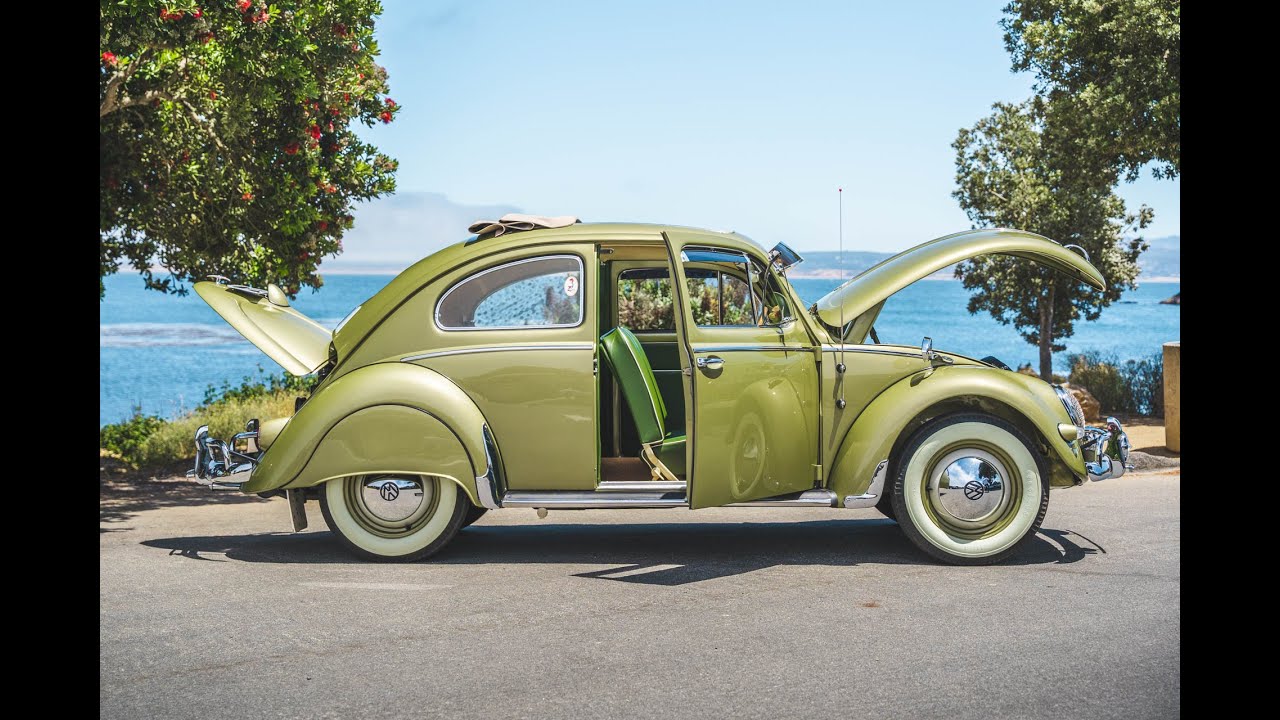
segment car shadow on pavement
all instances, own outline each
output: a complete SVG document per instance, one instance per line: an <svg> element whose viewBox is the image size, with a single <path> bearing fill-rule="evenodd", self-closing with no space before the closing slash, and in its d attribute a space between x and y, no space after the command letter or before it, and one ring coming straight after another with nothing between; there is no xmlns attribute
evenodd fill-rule
<svg viewBox="0 0 1280 720"><path fill-rule="evenodd" d="M428 562L443 565L483 565L515 563L609 565L610 569L575 573L575 577L657 585L679 585L746 573L777 565L936 564L910 543L893 521L885 519L793 522L599 524L472 525ZM361 563L345 551L330 532L313 532L161 538L141 542L144 546L170 551L170 555L193 559L272 563ZM1072 564L1105 549L1070 530L1045 528L1004 565Z"/></svg>

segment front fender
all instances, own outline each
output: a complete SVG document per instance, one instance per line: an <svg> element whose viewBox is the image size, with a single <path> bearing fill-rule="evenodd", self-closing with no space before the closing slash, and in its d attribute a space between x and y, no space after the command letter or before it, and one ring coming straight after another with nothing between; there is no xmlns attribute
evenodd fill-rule
<svg viewBox="0 0 1280 720"><path fill-rule="evenodd" d="M963 409L980 409L999 414L1010 411L1020 417L1005 418L1031 425L1051 449L1050 459L1070 472L1051 472L1051 482L1056 485L1069 485L1085 475L1084 460L1075 443L1067 443L1059 434L1057 427L1060 423L1071 423L1067 413L1050 385L1035 377L989 367L956 365L922 370L893 384L870 403L851 426L835 456L830 485L842 503L846 495L859 495L868 491L878 463L889 458L897 441L932 416Z"/></svg>
<svg viewBox="0 0 1280 720"><path fill-rule="evenodd" d="M487 446L485 418L471 399L451 381L435 371L417 365L401 363L380 363L362 367L333 380L316 392L290 420L264 454L242 491L256 493L282 488L304 488L344 475L374 473L409 473L439 475L459 483L474 504L482 504L476 488L476 477L492 476L493 446Z"/></svg>

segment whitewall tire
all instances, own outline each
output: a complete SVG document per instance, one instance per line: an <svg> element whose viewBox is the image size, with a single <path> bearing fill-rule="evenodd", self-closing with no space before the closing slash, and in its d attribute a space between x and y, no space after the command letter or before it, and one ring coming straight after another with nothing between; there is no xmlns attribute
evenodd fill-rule
<svg viewBox="0 0 1280 720"><path fill-rule="evenodd" d="M934 419L914 433L898 458L892 494L894 516L912 542L934 558L953 564L973 565L996 563L1009 557L1038 530L1048 508L1049 486L1046 461L1022 430L1001 418L983 414L963 414Z"/></svg>
<svg viewBox="0 0 1280 720"><path fill-rule="evenodd" d="M327 525L347 548L362 558L378 561L414 561L430 556L447 544L464 524L471 503L453 481L436 477L398 474L394 475L365 475L340 478L327 482L321 494L321 509Z"/></svg>

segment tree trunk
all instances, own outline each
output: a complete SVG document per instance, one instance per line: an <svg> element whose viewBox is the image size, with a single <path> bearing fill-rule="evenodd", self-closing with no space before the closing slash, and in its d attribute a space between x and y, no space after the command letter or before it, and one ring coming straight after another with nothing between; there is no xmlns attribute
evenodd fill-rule
<svg viewBox="0 0 1280 720"><path fill-rule="evenodd" d="M1040 308L1039 351L1040 377L1048 382L1052 382L1052 370L1053 318L1055 294L1055 284L1051 282L1045 295L1042 299Z"/></svg>

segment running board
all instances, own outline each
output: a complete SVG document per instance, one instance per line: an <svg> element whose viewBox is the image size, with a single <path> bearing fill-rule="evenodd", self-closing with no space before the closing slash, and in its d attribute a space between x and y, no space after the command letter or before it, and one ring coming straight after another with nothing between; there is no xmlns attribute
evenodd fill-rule
<svg viewBox="0 0 1280 720"><path fill-rule="evenodd" d="M726 507L835 507L837 498L836 492L826 489L815 489L798 493L794 493L751 501L727 504Z"/></svg>
<svg viewBox="0 0 1280 720"><path fill-rule="evenodd" d="M614 492L578 491L518 491L505 493L500 506L506 508L583 509L660 508L688 507L687 496L682 492Z"/></svg>
<svg viewBox="0 0 1280 720"><path fill-rule="evenodd" d="M678 492L685 493L688 484L684 481L601 481L597 487L597 492L618 492L649 493L653 492L662 493Z"/></svg>

